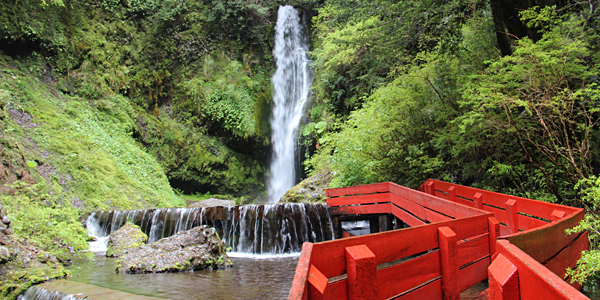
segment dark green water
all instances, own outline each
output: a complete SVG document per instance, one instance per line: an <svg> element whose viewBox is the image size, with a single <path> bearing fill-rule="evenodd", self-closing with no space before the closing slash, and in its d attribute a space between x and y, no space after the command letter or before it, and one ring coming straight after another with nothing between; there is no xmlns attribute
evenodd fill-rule
<svg viewBox="0 0 600 300"><path fill-rule="evenodd" d="M178 273L137 274L115 274L114 259L96 255L95 261L76 261L72 269L73 277L68 280L96 285L107 288L135 294L168 299L282 299L287 298L292 281L298 257L246 258L232 258L234 268L219 270L208 270Z"/></svg>

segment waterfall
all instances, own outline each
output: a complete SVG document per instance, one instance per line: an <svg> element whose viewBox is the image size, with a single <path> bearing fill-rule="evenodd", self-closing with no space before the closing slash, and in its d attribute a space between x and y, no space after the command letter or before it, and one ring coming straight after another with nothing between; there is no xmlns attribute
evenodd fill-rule
<svg viewBox="0 0 600 300"><path fill-rule="evenodd" d="M270 168L270 177L268 181L268 202L273 203L279 201L286 191L293 187L297 182L296 158L298 151L296 140L299 125L312 81L312 71L310 67L310 61L307 54L309 47L306 36L305 29L300 20L298 11L291 6L280 6L278 12L273 53L276 65L276 70L272 78L274 90L273 97L273 114L271 119L273 152L273 156Z"/></svg>
<svg viewBox="0 0 600 300"><path fill-rule="evenodd" d="M326 205L322 204L300 204L287 203L283 204L261 204L224 207L220 206L201 208L174 208L139 210L109 211L96 211L91 213L86 222L86 226L90 235L97 237L105 242L107 236L112 232L116 231L128 221L140 226L141 230L149 236L149 243L201 225L206 225L214 227L229 249L235 252L259 254L279 254L300 252L303 242L319 242L333 239L333 231Z"/></svg>

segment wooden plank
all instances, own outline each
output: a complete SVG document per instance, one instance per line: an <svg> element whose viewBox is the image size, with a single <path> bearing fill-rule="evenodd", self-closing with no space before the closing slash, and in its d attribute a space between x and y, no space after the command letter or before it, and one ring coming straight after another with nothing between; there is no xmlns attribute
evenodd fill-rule
<svg viewBox="0 0 600 300"><path fill-rule="evenodd" d="M519 275L518 270L516 266L503 255L499 254L491 264L488 270L489 274L488 278L490 294L490 300L520 300Z"/></svg>
<svg viewBox="0 0 600 300"><path fill-rule="evenodd" d="M495 206L502 207L509 198L516 199L519 204L519 212L544 218L549 220L553 210L560 210L564 211L568 214L574 213L576 209L571 207L545 202L519 197L468 187L445 182L442 181L429 179L426 183L432 182L434 183L436 190L442 190L446 191L450 186L454 186L456 189L456 195L467 198L472 199L473 195L478 192L484 195L484 202Z"/></svg>
<svg viewBox="0 0 600 300"><path fill-rule="evenodd" d="M371 299L378 299L377 262L375 255L366 245L358 245L345 248L346 255L348 290L348 299L352 300Z"/></svg>
<svg viewBox="0 0 600 300"><path fill-rule="evenodd" d="M431 280L437 277L441 276L439 251L434 251L418 257L378 271L379 289L379 298L386 299L405 292Z"/></svg>
<svg viewBox="0 0 600 300"><path fill-rule="evenodd" d="M440 264L442 276L442 295L444 300L460 300L460 292L458 284L458 263L457 236L448 226L438 227L438 233L440 252Z"/></svg>
<svg viewBox="0 0 600 300"><path fill-rule="evenodd" d="M425 238L437 236L437 227L449 226L456 234L459 240L465 239L469 237L481 235L488 232L488 223L487 218L492 215L474 216L462 219L429 224L420 226L355 237L323 242L314 245L313 255L311 261L325 276L329 278L346 273L345 266L345 247L362 244L366 244L376 256L379 264L392 261L439 247L437 239Z"/></svg>
<svg viewBox="0 0 600 300"><path fill-rule="evenodd" d="M452 218L435 211L429 209L418 204L396 195L391 194L390 199L393 204L400 207L421 219L428 221L432 223L442 221L451 220Z"/></svg>
<svg viewBox="0 0 600 300"><path fill-rule="evenodd" d="M442 299L442 287L441 278L428 284L418 288L399 297L395 298L401 300L413 300L436 299Z"/></svg>
<svg viewBox="0 0 600 300"><path fill-rule="evenodd" d="M539 262L545 262L556 254L567 245L571 243L577 236L565 234L565 229L572 228L578 224L583 219L584 215L583 209L579 209L579 213L569 215L565 218L548 224L533 230L526 231L502 237L509 240L512 244L516 246Z"/></svg>
<svg viewBox="0 0 600 300"><path fill-rule="evenodd" d="M466 290L478 283L488 278L488 268L492 260L488 257L478 261L459 270L459 287L461 292Z"/></svg>
<svg viewBox="0 0 600 300"><path fill-rule="evenodd" d="M332 207L328 208L330 215L348 215L371 214L382 214L391 212L390 203L383 204L376 204L364 205L350 206Z"/></svg>
<svg viewBox="0 0 600 300"><path fill-rule="evenodd" d="M294 277L288 298L290 300L299 300L306 299L307 295L308 295L306 282L307 282L309 268L311 264L311 257L313 249L313 243L305 242L302 247L301 253L296 268Z"/></svg>
<svg viewBox="0 0 600 300"><path fill-rule="evenodd" d="M333 282L332 281L329 285L328 292L326 299L348 299L348 286L347 283L349 282L346 279Z"/></svg>
<svg viewBox="0 0 600 300"><path fill-rule="evenodd" d="M326 197L336 197L354 195L378 193L388 192L390 183L386 182L387 183L380 183L363 185L357 186L329 189L326 190Z"/></svg>
<svg viewBox="0 0 600 300"><path fill-rule="evenodd" d="M497 244L498 252L507 258L511 263L515 265L518 271L520 295L521 299L567 300L589 300L589 298L582 294L559 277L517 247L506 240L498 240Z"/></svg>
<svg viewBox="0 0 600 300"><path fill-rule="evenodd" d="M308 290L309 299L321 300L325 299L327 291L328 283L328 278L323 275L314 265L311 265L307 278Z"/></svg>
<svg viewBox="0 0 600 300"><path fill-rule="evenodd" d="M537 228L548 224L548 222L519 214L517 216L518 219L519 229L524 230L528 230ZM499 209L495 207L489 206L484 206L484 211L492 212L496 218L499 222L504 224L508 224L508 220L506 210Z"/></svg>
<svg viewBox="0 0 600 300"><path fill-rule="evenodd" d="M545 267L561 278L565 278L566 268L575 268L577 262L581 256L581 252L589 249L588 232L585 232L578 235L578 236L573 242L563 249L555 256L548 261L543 264ZM581 289L581 286L577 284L570 284L577 289Z"/></svg>
<svg viewBox="0 0 600 300"><path fill-rule="evenodd" d="M378 193L380 194L375 194L355 196L350 196L334 198L330 198L326 200L328 208L329 207L346 205L365 204L382 203L386 202L390 202L390 193Z"/></svg>
<svg viewBox="0 0 600 300"><path fill-rule="evenodd" d="M419 219L400 208L392 204L391 207L391 213L396 217L400 219L407 224L412 227L418 226L427 224L424 221Z"/></svg>
<svg viewBox="0 0 600 300"><path fill-rule="evenodd" d="M457 259L457 263L459 267L478 260L490 255L489 240L488 234L485 234L478 236L467 239L468 240L459 241L457 247L458 254Z"/></svg>
<svg viewBox="0 0 600 300"><path fill-rule="evenodd" d="M427 194L394 184L390 184L390 192L405 199L416 203L422 206L428 207L430 209L455 218L460 218L474 215L478 215L482 213L481 211L465 205L446 200Z"/></svg>

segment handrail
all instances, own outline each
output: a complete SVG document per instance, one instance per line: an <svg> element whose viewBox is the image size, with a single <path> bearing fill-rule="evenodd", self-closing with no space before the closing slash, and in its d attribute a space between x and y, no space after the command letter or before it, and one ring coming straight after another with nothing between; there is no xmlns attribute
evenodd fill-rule
<svg viewBox="0 0 600 300"><path fill-rule="evenodd" d="M545 265L538 265L546 271L544 279L526 279L537 284L549 281L548 272L560 281L560 291L576 292L577 297L585 297L560 279L566 267L573 267L580 252L588 247L587 235L564 236L564 229L574 226L583 216L583 210L574 208L470 188L438 181L428 180L420 187L421 191L412 190L392 183L383 183L327 190L327 203L332 216L382 214L393 214L413 227L379 233L312 244L304 244L288 299L357 299L364 298L379 299L396 298L451 299L459 297L458 293L491 275L493 271L490 266L498 247L504 247L507 243L523 253L508 259L520 274L537 274L537 268L531 273L529 261L524 265L512 260L526 256ZM504 286L493 286L490 281L490 293L498 293ZM504 261L509 254L504 253L498 264ZM498 206L504 200L505 207Z"/></svg>

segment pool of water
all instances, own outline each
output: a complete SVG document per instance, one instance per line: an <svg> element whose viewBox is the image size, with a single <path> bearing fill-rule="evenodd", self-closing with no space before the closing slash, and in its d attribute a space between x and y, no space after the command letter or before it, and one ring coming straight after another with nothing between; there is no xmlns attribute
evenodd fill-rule
<svg viewBox="0 0 600 300"><path fill-rule="evenodd" d="M115 259L96 254L95 261L77 260L71 268L73 274L72 281L91 284L115 290L141 295L167 299L278 299L287 298L299 256L265 256L231 257L234 267L226 269L175 273L123 274L115 274Z"/></svg>

